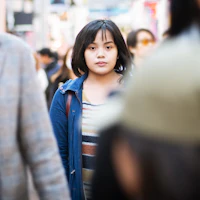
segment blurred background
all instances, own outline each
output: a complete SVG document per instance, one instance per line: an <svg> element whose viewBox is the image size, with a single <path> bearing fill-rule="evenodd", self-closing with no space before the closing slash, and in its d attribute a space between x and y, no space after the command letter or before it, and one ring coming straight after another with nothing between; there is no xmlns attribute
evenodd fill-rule
<svg viewBox="0 0 200 200"><path fill-rule="evenodd" d="M58 52L64 52L68 47L72 45L77 34L84 25L93 19L104 18L113 20L119 27L125 37L131 29L146 28L152 31L159 40L162 36L163 32L168 28L170 20L168 9L170 0L0 0L0 31L6 31L17 35L25 40L32 48L36 50L46 46L50 47L53 50Z"/></svg>

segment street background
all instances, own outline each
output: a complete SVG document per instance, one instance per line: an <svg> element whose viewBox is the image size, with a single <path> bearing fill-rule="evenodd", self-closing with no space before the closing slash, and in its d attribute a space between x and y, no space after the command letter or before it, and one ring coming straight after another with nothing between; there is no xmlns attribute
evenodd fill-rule
<svg viewBox="0 0 200 200"><path fill-rule="evenodd" d="M119 27L125 38L129 31L133 29L144 28L150 29L156 36L158 40L161 38L163 33L169 27L170 18L168 10L169 6L169 0L92 0L0 0L0 31L5 31L13 33L21 37L35 50L37 50L43 47L49 47L53 50L61 54L71 45L72 45L77 34L84 25L94 19L103 18L113 20Z"/></svg>

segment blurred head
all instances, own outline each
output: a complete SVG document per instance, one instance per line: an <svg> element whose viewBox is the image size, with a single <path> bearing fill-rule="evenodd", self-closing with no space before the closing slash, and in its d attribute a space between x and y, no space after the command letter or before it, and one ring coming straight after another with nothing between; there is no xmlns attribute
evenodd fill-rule
<svg viewBox="0 0 200 200"><path fill-rule="evenodd" d="M171 26L169 30L169 34L172 38L173 37L178 35L187 29L193 24L197 24L199 27L200 30L200 1L198 0L172 0L170 9L171 11Z"/></svg>
<svg viewBox="0 0 200 200"><path fill-rule="evenodd" d="M49 64L52 60L53 58L54 60L55 54L48 48L44 48L38 51L39 57L39 59L41 63L47 65L45 64Z"/></svg>
<svg viewBox="0 0 200 200"><path fill-rule="evenodd" d="M74 72L77 76L81 76L82 72L87 74L89 70L87 65L86 62L85 56L85 52L89 45L91 45L95 40L97 35L100 33L102 37L102 41L107 39L107 37L111 37L117 50L116 62L114 68L117 72L122 73L129 67L131 62L130 55L126 46L125 42L121 33L119 29L116 25L115 23L110 20L94 20L86 25L79 33L76 38L72 56L72 67Z"/></svg>
<svg viewBox="0 0 200 200"><path fill-rule="evenodd" d="M133 57L143 58L144 57L151 51L156 41L155 37L152 32L146 29L139 29L136 31L132 31L128 34L127 39L127 45L130 52Z"/></svg>
<svg viewBox="0 0 200 200"><path fill-rule="evenodd" d="M198 145L191 144L189 145L174 141L172 142L159 138L149 136L147 132L137 129L125 127L123 123L117 123L119 124L114 124L100 133L100 138L97 153L97 161L93 179L93 197L98 200L103 199L116 199L114 198L108 198L108 194L111 197L114 195L119 197L120 195L125 197L118 199L134 199L153 200L157 199L168 200L180 200L199 199L199 181L200 175L199 170L200 160L199 158L200 154ZM101 194L103 189L107 194Z"/></svg>

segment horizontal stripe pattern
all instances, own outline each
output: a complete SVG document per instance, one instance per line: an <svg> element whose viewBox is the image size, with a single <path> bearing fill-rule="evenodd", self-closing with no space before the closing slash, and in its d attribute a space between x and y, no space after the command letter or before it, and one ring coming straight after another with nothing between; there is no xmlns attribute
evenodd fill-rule
<svg viewBox="0 0 200 200"><path fill-rule="evenodd" d="M82 141L92 143L97 143L97 136L85 135L82 136Z"/></svg>
<svg viewBox="0 0 200 200"><path fill-rule="evenodd" d="M95 124L94 123L94 118L99 111L101 110L103 105L94 105L88 102L83 93L82 112L82 170L83 186L85 197L86 200L92 199L91 198L91 179L93 174L94 168L94 161L96 152L96 148L98 139L97 128Z"/></svg>
<svg viewBox="0 0 200 200"><path fill-rule="evenodd" d="M91 146L91 145L82 144L82 154L85 155L90 155L94 156L95 155L96 145Z"/></svg>
<svg viewBox="0 0 200 200"><path fill-rule="evenodd" d="M82 159L83 169L88 169L93 170L94 168L94 156L90 155L92 156L88 155L83 155L82 153Z"/></svg>

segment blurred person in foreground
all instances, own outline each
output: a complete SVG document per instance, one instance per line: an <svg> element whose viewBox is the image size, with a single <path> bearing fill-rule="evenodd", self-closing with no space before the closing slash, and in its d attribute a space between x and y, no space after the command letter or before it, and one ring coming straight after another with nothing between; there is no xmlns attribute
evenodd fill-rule
<svg viewBox="0 0 200 200"><path fill-rule="evenodd" d="M152 200L158 199L165 200L195 200L200 199L200 111L200 60L199 56L200 50L200 0L173 0L171 3L171 26L169 32L169 36L166 40L156 51L152 56L148 58L142 67L134 76L125 94L123 105L117 119L108 125L101 131L99 145L97 149L96 164L96 170L92 181L93 187L92 192L94 200L103 199L129 199ZM117 109L116 102L112 102L108 110ZM108 121L111 118L104 114L104 120Z"/></svg>
<svg viewBox="0 0 200 200"><path fill-rule="evenodd" d="M64 170L62 166L52 128L49 119L44 96L38 82L33 55L28 46L20 39L9 34L1 33L0 36L0 199L5 200L24 200L33 199L34 194L29 191L34 191L30 186L31 182L28 175L28 169L30 169L35 188L36 188L39 198L45 200L59 200L70 199L66 180L64 176Z"/></svg>
<svg viewBox="0 0 200 200"><path fill-rule="evenodd" d="M130 32L129 33L127 37L127 44L129 51L132 56L133 61L134 65L136 68L140 66L144 60L152 51L155 47L156 39L154 35L150 30L141 28L143 29L133 30Z"/></svg>

